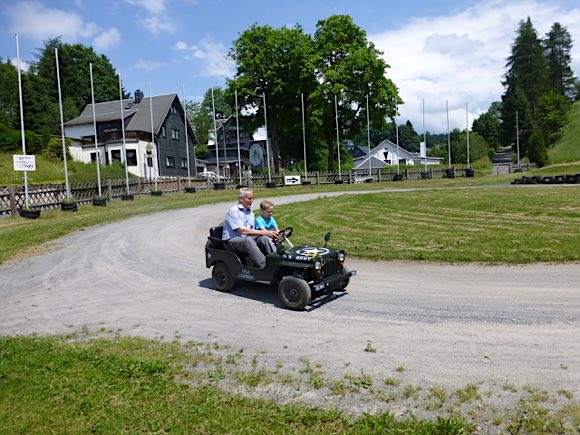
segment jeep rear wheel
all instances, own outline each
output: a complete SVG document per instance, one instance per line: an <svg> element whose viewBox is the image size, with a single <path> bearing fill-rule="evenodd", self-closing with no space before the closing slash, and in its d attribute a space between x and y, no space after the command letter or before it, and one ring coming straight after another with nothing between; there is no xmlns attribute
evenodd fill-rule
<svg viewBox="0 0 580 435"><path fill-rule="evenodd" d="M281 280L278 286L278 295L280 300L285 307L292 310L303 310L307 304L309 304L311 300L311 290L307 283L302 279L288 275Z"/></svg>
<svg viewBox="0 0 580 435"><path fill-rule="evenodd" d="M214 287L218 290L223 292L227 292L233 289L235 282L226 266L223 262L218 262L214 267L212 272L212 276Z"/></svg>

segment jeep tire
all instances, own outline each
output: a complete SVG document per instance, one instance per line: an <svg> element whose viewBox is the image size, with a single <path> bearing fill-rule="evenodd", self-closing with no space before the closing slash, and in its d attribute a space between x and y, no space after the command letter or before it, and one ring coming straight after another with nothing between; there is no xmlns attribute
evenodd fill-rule
<svg viewBox="0 0 580 435"><path fill-rule="evenodd" d="M231 275L231 274L226 265L222 262L217 262L213 268L212 275L213 283L215 288L220 291L224 292L228 292L234 288L235 282Z"/></svg>
<svg viewBox="0 0 580 435"><path fill-rule="evenodd" d="M311 301L311 291L309 285L302 279L292 276L285 276L280 282L278 286L278 297L284 306L289 309L299 311L304 309Z"/></svg>

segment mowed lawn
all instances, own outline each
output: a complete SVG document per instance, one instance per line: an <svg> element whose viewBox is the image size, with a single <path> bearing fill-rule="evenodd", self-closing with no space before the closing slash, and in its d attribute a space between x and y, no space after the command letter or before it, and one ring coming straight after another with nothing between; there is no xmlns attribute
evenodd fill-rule
<svg viewBox="0 0 580 435"><path fill-rule="evenodd" d="M331 231L333 236L329 246L343 247L353 256L377 260L422 260L442 262L472 262L517 264L537 262L571 262L580 260L580 185L565 186L546 186L448 189L401 192L377 193L324 198L295 205L276 206L275 213L280 227L290 226L294 228L293 241L312 244L322 244L325 232Z"/></svg>

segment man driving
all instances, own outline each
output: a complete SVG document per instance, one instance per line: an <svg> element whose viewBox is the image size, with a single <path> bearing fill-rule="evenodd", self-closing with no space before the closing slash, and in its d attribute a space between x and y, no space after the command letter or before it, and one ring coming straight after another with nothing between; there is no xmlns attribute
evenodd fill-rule
<svg viewBox="0 0 580 435"><path fill-rule="evenodd" d="M277 236L277 231L263 229L259 230L255 229L255 217L251 209L254 198L253 190L249 188L244 187L239 190L239 199L238 203L231 207L228 211L225 218L222 239L229 242L233 249L239 253L247 253L255 264L262 269L266 265L266 259L264 253L268 254L276 251L273 241Z"/></svg>

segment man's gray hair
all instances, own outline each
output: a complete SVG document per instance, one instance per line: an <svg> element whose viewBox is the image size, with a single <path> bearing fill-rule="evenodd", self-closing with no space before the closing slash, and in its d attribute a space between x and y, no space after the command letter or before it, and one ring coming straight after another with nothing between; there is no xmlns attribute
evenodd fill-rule
<svg viewBox="0 0 580 435"><path fill-rule="evenodd" d="M239 191L239 197L240 199L244 197L248 196L249 193L253 193L253 191L251 188L245 187L241 187Z"/></svg>

